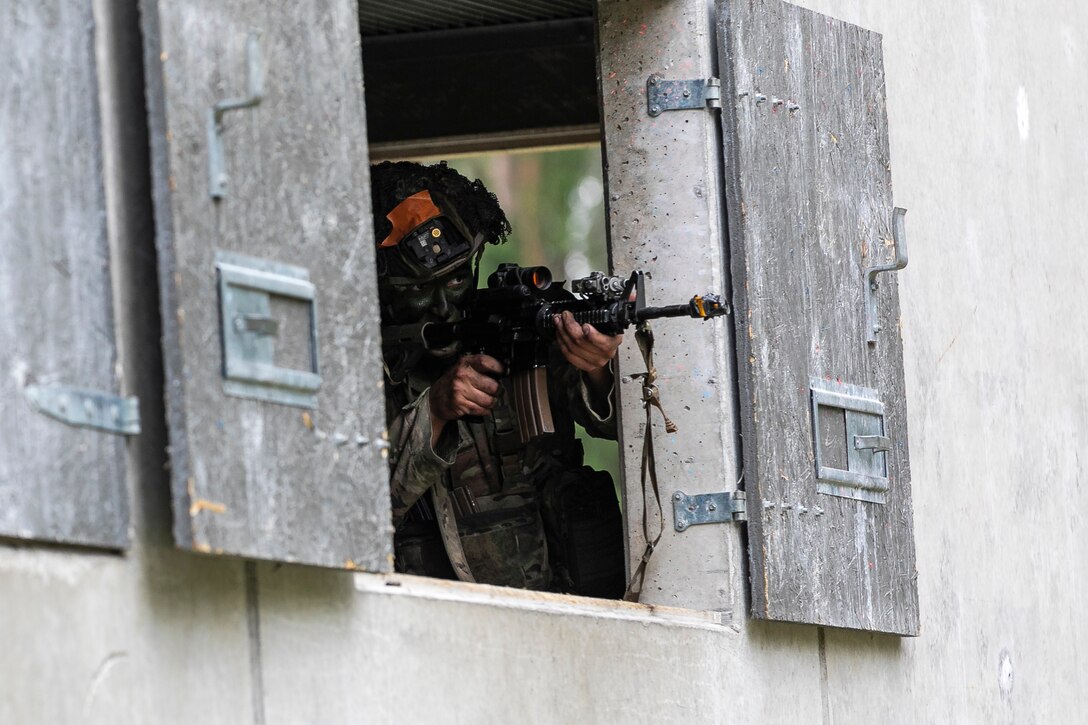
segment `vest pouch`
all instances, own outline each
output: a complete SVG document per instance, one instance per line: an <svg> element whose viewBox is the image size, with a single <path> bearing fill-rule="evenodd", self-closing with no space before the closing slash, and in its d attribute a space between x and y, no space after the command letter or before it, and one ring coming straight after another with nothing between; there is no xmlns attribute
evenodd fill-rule
<svg viewBox="0 0 1088 725"><path fill-rule="evenodd" d="M602 598L621 599L626 586L622 523L619 504L610 473L583 467L562 473L557 483L548 486L546 494L546 521L554 568L561 587L573 594Z"/></svg>
<svg viewBox="0 0 1088 725"><path fill-rule="evenodd" d="M516 512L502 511L501 519L488 525L481 525L480 520L489 516L472 517L472 523L464 522L459 531L467 562L477 582L489 584L539 590L546 589L550 583L551 575L543 526L537 506L527 506Z"/></svg>
<svg viewBox="0 0 1088 725"><path fill-rule="evenodd" d="M397 531L394 538L395 570L400 573L433 577L452 580L457 578L450 563L436 521L426 521L411 522Z"/></svg>

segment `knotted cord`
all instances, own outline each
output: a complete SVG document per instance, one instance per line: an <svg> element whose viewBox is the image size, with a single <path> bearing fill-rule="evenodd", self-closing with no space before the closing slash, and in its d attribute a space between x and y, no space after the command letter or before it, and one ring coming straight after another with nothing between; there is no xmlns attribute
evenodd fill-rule
<svg viewBox="0 0 1088 725"><path fill-rule="evenodd" d="M623 598L627 601L639 602L649 560L664 531L665 517L661 501L657 478L652 429L652 408L656 407L663 419L667 433L674 433L679 429L669 418L662 407L656 383L657 372L653 362L653 334L648 321L642 321L637 327L635 336L646 367L646 372L631 376L642 380L642 398L646 417L645 421L644 442L641 466L641 485L643 502L642 515L642 529L646 546L638 565L633 573ZM659 516L659 531L651 542L649 531L649 507L646 487L648 479L654 495Z"/></svg>

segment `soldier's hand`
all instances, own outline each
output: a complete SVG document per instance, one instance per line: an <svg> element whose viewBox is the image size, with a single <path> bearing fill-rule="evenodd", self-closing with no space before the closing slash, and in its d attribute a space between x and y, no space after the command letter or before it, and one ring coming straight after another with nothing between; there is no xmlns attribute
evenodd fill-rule
<svg viewBox="0 0 1088 725"><path fill-rule="evenodd" d="M464 355L438 379L432 384L429 395L432 418L432 437L435 441L445 423L469 415L485 415L493 406L501 385L494 377L505 372L502 365L496 358L486 355Z"/></svg>
<svg viewBox="0 0 1088 725"><path fill-rule="evenodd" d="M605 335L589 324L578 324L571 312L566 311L555 317L556 335L557 341L564 356L575 367L586 372L592 372L606 366L615 355L623 339L623 335L611 336Z"/></svg>
<svg viewBox="0 0 1088 725"><path fill-rule="evenodd" d="M623 335L611 336L605 335L589 324L578 324L571 312L565 311L555 317L556 335L557 342L565 358L574 366L587 373L594 385L602 385L610 382L610 375L606 365L614 358L623 339Z"/></svg>

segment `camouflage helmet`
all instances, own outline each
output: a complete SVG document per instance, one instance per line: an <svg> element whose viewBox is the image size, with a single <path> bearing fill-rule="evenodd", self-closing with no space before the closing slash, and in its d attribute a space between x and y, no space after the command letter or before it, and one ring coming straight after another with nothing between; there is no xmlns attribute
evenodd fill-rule
<svg viewBox="0 0 1088 725"><path fill-rule="evenodd" d="M379 280L381 284L414 284L433 280L478 257L486 243L504 243L510 231L510 225L496 198L479 180L471 181L443 162L428 166L410 162L385 162L371 167L371 186Z"/></svg>

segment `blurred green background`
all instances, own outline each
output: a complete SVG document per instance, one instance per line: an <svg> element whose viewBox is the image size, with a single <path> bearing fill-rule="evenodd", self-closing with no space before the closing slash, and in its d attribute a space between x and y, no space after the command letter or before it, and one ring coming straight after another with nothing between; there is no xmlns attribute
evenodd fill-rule
<svg viewBox="0 0 1088 725"><path fill-rule="evenodd" d="M445 158L449 165L471 179L479 179L496 195L512 226L512 233L507 244L487 247L481 262L481 285L499 263L510 262L524 266L544 265L550 268L555 280L569 280L584 276L595 270L608 271L600 146L592 146L520 152L501 152ZM579 426L578 433L585 449L587 464L598 470L609 471L618 486L618 447L616 442L591 438ZM425 163L435 163L439 158L417 159Z"/></svg>

